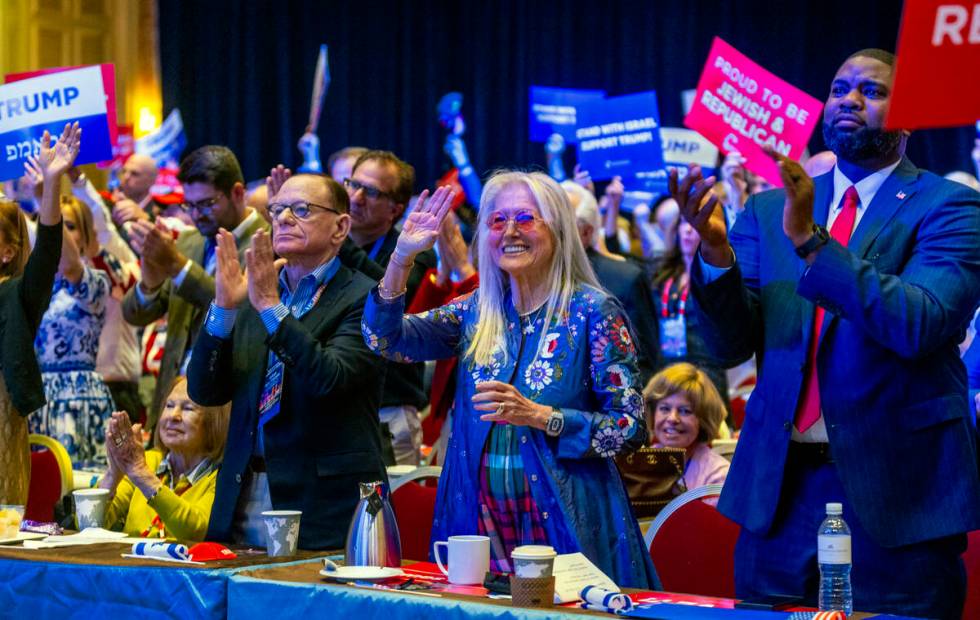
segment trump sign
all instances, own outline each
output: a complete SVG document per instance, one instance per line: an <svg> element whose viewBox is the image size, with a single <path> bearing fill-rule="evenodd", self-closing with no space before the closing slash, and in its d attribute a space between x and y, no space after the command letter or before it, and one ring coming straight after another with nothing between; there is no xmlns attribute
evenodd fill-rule
<svg viewBox="0 0 980 620"><path fill-rule="evenodd" d="M5 180L22 176L27 157L38 153L43 132L47 130L58 136L67 122L78 122L83 131L82 147L75 164L91 163L112 158L110 126L116 120L108 117L102 70L98 65L34 77L0 86L0 179Z"/></svg>

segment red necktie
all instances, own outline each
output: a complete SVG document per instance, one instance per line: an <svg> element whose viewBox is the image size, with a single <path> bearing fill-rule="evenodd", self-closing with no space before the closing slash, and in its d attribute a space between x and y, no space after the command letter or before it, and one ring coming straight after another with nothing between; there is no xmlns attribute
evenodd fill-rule
<svg viewBox="0 0 980 620"><path fill-rule="evenodd" d="M821 410L818 376L816 363L817 351L821 328L824 316L824 308L816 306L811 340L808 348L807 363L807 369L803 385L803 394L796 413L795 426L801 433L806 431L820 418ZM859 198L855 187L851 186L846 190L843 200L842 208L831 228L830 233L831 237L842 245L847 247L855 222Z"/></svg>

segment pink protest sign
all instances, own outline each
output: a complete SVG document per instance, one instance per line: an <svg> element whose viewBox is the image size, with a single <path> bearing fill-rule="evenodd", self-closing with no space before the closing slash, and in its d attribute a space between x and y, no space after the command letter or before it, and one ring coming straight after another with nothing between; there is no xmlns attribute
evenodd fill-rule
<svg viewBox="0 0 980 620"><path fill-rule="evenodd" d="M752 61L720 38L715 37L699 82L694 102L684 121L685 126L701 134L725 152L738 151L746 158L746 167L777 186L781 186L777 164L761 149L766 145L793 159L800 160L821 112L821 102L777 77Z"/></svg>
<svg viewBox="0 0 980 620"><path fill-rule="evenodd" d="M104 63L99 65L102 74L104 91L106 95L106 113L109 120L108 125L111 142L116 145L117 139L117 117L114 64ZM39 76L82 68L82 66L71 66L67 67L57 67L17 73L5 74L5 83L11 83Z"/></svg>

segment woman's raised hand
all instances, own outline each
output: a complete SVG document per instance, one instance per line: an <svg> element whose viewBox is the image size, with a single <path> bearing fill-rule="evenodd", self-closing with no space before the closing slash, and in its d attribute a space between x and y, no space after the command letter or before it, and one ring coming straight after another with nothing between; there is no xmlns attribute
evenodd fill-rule
<svg viewBox="0 0 980 620"><path fill-rule="evenodd" d="M448 186L443 186L436 189L430 198L428 190L424 190L420 196L414 210L407 217L397 241L395 252L404 261L409 262L417 254L433 247L439 235L442 223L451 207L456 193Z"/></svg>
<svg viewBox="0 0 980 620"><path fill-rule="evenodd" d="M78 154L80 147L80 139L82 131L77 122L73 124L66 124L61 136L52 145L50 132L45 131L40 144L40 150L34 162L35 166L42 173L44 181L58 180L73 164Z"/></svg>

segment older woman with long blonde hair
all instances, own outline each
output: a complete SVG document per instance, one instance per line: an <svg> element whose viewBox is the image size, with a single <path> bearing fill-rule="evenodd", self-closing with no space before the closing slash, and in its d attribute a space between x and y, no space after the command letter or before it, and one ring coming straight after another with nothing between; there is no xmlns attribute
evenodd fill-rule
<svg viewBox="0 0 980 620"><path fill-rule="evenodd" d="M0 503L22 505L26 503L30 476L27 417L45 403L40 370L31 344L50 299L62 245L62 218L59 206L60 179L78 155L81 131L76 124L66 127L60 138L53 145L50 135L45 131L36 159L43 187L39 211L37 235L33 251L30 247L25 216L14 202L0 200L0 371Z"/></svg>
<svg viewBox="0 0 980 620"><path fill-rule="evenodd" d="M510 572L510 552L521 544L548 544L561 553L582 552L620 585L655 588L657 580L612 456L644 445L647 435L632 336L620 304L599 287L580 241L573 212L561 187L542 173L501 172L490 178L482 194L475 241L480 281L479 289L442 307L419 315L404 315L404 289L414 255L432 246L453 197L449 188L438 188L429 200L426 191L405 224L381 285L368 297L362 329L368 347L394 361L460 357L452 430L438 492L432 540L463 534L484 534L491 539L491 568Z"/></svg>

